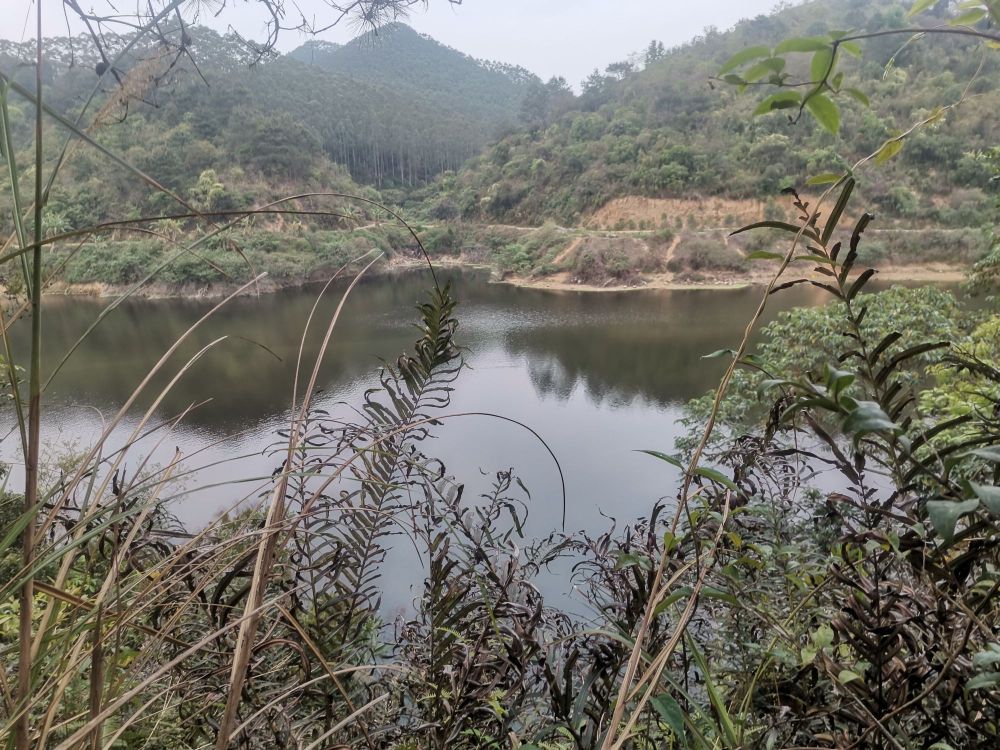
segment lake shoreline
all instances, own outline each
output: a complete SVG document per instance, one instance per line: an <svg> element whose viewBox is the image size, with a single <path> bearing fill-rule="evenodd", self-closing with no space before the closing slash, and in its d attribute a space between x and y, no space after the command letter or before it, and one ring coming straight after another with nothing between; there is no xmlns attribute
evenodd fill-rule
<svg viewBox="0 0 1000 750"><path fill-rule="evenodd" d="M575 280L568 274L557 274L547 277L531 277L509 276L497 282L525 288L567 291L596 292L613 292L651 290L727 290L766 286L773 279L773 274L756 272L748 275L710 275L698 280L689 280L670 273L649 274L631 283L598 285L583 283ZM959 283L967 279L967 270L957 266L929 265L925 266L889 266L878 270L875 278L891 282L905 281L923 283ZM820 275L810 275L805 278L821 280Z"/></svg>
<svg viewBox="0 0 1000 750"><path fill-rule="evenodd" d="M711 274L695 280L669 273L646 274L626 282L608 283L601 285L582 282L566 272L543 276L500 275L495 267L488 264L452 258L440 258L433 261L435 268L452 268L490 272L492 283L546 291L598 293L602 292L711 290L722 291L764 286L771 280L771 274L756 270L749 274ZM169 299L218 300L234 294L245 283L175 284L152 282L134 291L131 297L150 300ZM876 278L891 282L902 281L924 283L958 283L965 280L967 272L964 268L938 264L921 266L889 266L878 270ZM45 296L114 298L124 295L132 286L94 282L74 283L57 282L45 290ZM316 286L327 282L330 277L315 273L305 277L265 278L241 292L239 296L254 296ZM365 278L372 279L427 270L427 264L422 260L397 258L369 270ZM353 272L341 274L343 280L350 279Z"/></svg>

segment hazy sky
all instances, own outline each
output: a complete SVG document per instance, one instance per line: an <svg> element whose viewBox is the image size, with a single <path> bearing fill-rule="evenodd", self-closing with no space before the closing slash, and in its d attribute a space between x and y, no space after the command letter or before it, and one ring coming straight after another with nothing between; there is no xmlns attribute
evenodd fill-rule
<svg viewBox="0 0 1000 750"><path fill-rule="evenodd" d="M777 0L465 0L457 7L445 0L429 0L428 10L415 9L409 21L412 26L446 44L474 56L522 65L544 78L562 74L575 86L596 67L602 67L645 47L651 39L660 39L668 47L687 41L711 25L726 29L741 19L769 12ZM230 6L217 21L206 14L204 20L222 31L230 24L243 35L260 38L263 34L265 16L253 7L253 0L230 0ZM0 37L19 40L24 37L26 18L34 0L0 0ZM41 0L48 33L59 34L65 31L60 0ZM304 14L323 17L323 0L294 0ZM321 35L323 39L342 42L353 36L354 30L346 25ZM286 32L279 45L287 51L304 41L296 32ZM108 0L81 0L82 7L99 11L107 7ZM115 4L124 12L133 0L116 0ZM200 6L211 7L213 0L200 0ZM291 11L288 22L299 16ZM290 10L293 0L285 0Z"/></svg>

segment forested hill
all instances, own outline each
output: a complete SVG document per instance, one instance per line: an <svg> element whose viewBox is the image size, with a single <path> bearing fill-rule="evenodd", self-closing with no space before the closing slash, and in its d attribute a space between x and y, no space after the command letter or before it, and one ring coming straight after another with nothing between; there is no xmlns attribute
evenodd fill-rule
<svg viewBox="0 0 1000 750"><path fill-rule="evenodd" d="M621 62L589 77L579 98L570 97L558 80L533 92L524 109L526 128L501 140L455 174L445 175L424 198L434 216L517 224L539 223L548 219L567 224L580 223L617 198L702 198L713 196L764 201L778 198L781 188L802 183L806 176L845 168L838 153L852 161L873 152L884 141L941 106L957 101L970 81L968 101L941 122L908 140L900 156L867 174L865 196L872 207L890 215L950 225L979 225L988 205L989 169L967 153L999 143L1000 79L996 56L976 53L975 45L950 36L928 37L904 46L905 35L865 41L863 59L852 63L846 86L857 86L876 103L871 109L850 100L844 103L844 123L836 138L805 118L793 126L782 113L754 118L752 112L763 93L753 89L741 96L732 86L709 84L729 56L752 45L774 46L784 39L826 33L834 29L876 30L909 26L905 6L891 0L818 0L743 22L728 32L711 31L683 47L667 51L654 42L638 63ZM656 201L647 201L646 219L657 223Z"/></svg>
<svg viewBox="0 0 1000 750"><path fill-rule="evenodd" d="M836 138L805 119L792 126L782 113L755 118L751 114L760 96L709 83L729 56L746 47L843 28L874 30L906 26L906 8L893 0L817 0L740 23L729 32L714 31L671 51L654 42L635 62L619 62L587 78L578 97L560 77L544 83L522 68L478 61L396 23L345 45L312 42L287 55L255 61L245 43L204 28L187 29L189 54L163 59L152 45L121 67L130 99L127 110L111 106L92 134L168 186L216 208L242 206L272 197L314 189L376 187L387 198L438 220L458 218L486 223L539 224L551 220L568 225L592 222L657 227L671 211L658 200L725 198L755 204L780 199L781 188L801 183L806 175L844 168L837 154L856 160L940 105L971 94L958 111L908 140L900 156L866 176L863 196L871 207L900 218L947 226L977 226L990 203L989 170L969 153L999 143L1000 75L995 55L979 56L973 44L950 37L928 37L904 46L902 37L866 41L863 60L852 63L847 82L870 94L875 107L844 101L844 124ZM72 226L161 210L152 191L137 191L130 180L99 172L86 149L68 162L51 204ZM93 87L101 61L87 39L47 39L46 98L55 109L73 114ZM0 41L0 64L30 87L32 46ZM31 138L30 108L10 99L13 122L26 144ZM106 38L109 54L124 41ZM105 76L108 98L115 83Z"/></svg>
<svg viewBox="0 0 1000 750"><path fill-rule="evenodd" d="M319 41L311 41L290 53L290 57L325 70L346 75L355 80L381 85L390 85L394 90L445 112L454 112L480 124L487 133L498 136L500 129L517 125L520 111L528 86L539 81L536 76L522 67L478 60L441 44L401 23L395 23L363 35L342 46Z"/></svg>
<svg viewBox="0 0 1000 750"><path fill-rule="evenodd" d="M195 189L204 170L214 170L221 182L237 190L242 186L303 187L340 164L361 184L408 188L427 181L444 170L456 169L513 124L530 84L537 79L523 69L483 63L422 37L404 25L394 25L343 47L318 43L289 55L255 59L253 49L232 36L224 36L206 28L188 28L185 55L163 57L156 45L142 47L122 63L114 78L125 82L130 99L125 125L97 128L97 137L115 145L144 143L129 155L138 165L181 193ZM105 64L88 37L46 39L45 85L47 102L59 111L73 113L98 81L95 71ZM0 67L33 88L31 66L33 47L0 40ZM136 204L136 196L105 194L97 201L105 205ZM96 107L116 96L115 81L108 76ZM106 35L106 55L110 60L126 40ZM19 119L25 134L30 130L29 117ZM16 118L23 107L12 98Z"/></svg>

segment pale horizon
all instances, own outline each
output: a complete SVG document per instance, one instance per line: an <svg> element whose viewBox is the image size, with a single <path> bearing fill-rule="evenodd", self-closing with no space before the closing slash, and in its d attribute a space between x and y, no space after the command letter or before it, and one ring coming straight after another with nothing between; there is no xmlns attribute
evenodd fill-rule
<svg viewBox="0 0 1000 750"><path fill-rule="evenodd" d="M519 65L545 80L560 75L576 88L592 71L642 51L654 38L669 48L686 43L713 26L723 31L741 20L772 12L777 0L719 0L698 4L658 0L466 0L456 6L445 0L430 0L426 9L417 8L404 21L419 32L475 58ZM218 19L206 14L194 20L224 33L229 27L248 38L261 39L266 31L266 17L257 6L227 8ZM4 0L11 10L0 19L0 38L22 41L33 37L34 22L30 17L35 0ZM313 38L342 44L357 36L358 28L346 22L315 36L284 30L278 40L278 49L285 53ZM42 0L44 34L57 37L67 33L60 0ZM322 13L322 0L298 0L296 7L305 15ZM98 12L109 0L93 0L93 5ZM285 23L295 23L290 13ZM73 33L84 30L73 25Z"/></svg>

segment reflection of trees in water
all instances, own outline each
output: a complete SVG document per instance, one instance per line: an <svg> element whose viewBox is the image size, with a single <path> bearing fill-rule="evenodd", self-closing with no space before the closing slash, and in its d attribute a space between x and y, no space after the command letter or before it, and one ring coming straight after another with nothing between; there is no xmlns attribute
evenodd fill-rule
<svg viewBox="0 0 1000 750"><path fill-rule="evenodd" d="M482 274L440 272L439 277L455 279L460 318L459 341L477 351L498 344L527 363L536 392L566 400L580 382L593 403L628 402L638 396L660 405L685 399L710 389L721 369L720 362L699 359L708 352L734 345L760 294L755 290L605 294L553 293L484 283ZM300 336L319 288L234 300L205 323L167 366L137 407L142 408L201 347L222 336L230 336L195 364L163 402L160 415L173 415L207 399L212 400L188 415L185 422L214 434L255 424L287 411ZM59 373L50 394L58 402L93 405L109 413L123 402L175 339L209 310L214 303L187 299L126 302L105 319ZM417 301L422 300L431 279L424 272L363 282L345 306L319 381L331 393L374 381L380 358L393 358L413 343ZM48 299L43 363L53 367L108 302L96 299ZM343 294L343 286L332 288L317 310L304 356L309 368L328 322ZM26 351L28 326L13 327L15 350Z"/></svg>
<svg viewBox="0 0 1000 750"><path fill-rule="evenodd" d="M716 350L736 347L761 294L757 288L725 290L704 290L645 293L573 295L548 300L551 314L558 316L558 322L508 331L504 337L504 347L510 354L525 357L534 387L540 394L564 400L581 384L592 403L601 404L632 401L637 396L661 406L682 402L713 389L724 369L724 360L706 360L702 357ZM815 290L798 288L773 301L765 317L765 323L783 309L819 302Z"/></svg>
<svg viewBox="0 0 1000 750"><path fill-rule="evenodd" d="M528 358L527 362L530 380L539 394L554 396L561 401L568 400L576 384L576 378L567 373L560 363L551 359L544 359Z"/></svg>
<svg viewBox="0 0 1000 750"><path fill-rule="evenodd" d="M581 384L589 399L596 404L630 402L637 396L655 404L666 405L688 399L705 391L720 372L720 364L699 359L707 350L705 337L671 336L669 331L637 329L627 325L611 325L600 327L582 325L568 328L544 327L509 333L504 343L508 353L525 357L533 385L540 394L564 400Z"/></svg>
<svg viewBox="0 0 1000 750"><path fill-rule="evenodd" d="M186 424L216 432L263 421L289 409L295 365L301 334L319 288L235 300L208 319L176 354L148 389L136 408L145 407L197 351L219 337L229 336L202 357L165 398L159 414L175 416L193 404L212 399L187 415ZM53 381L53 397L66 403L90 404L110 413L119 406L183 332L215 304L188 300L138 300L122 304L94 330ZM426 277L416 275L362 285L350 299L338 323L330 352L324 362L320 381L327 390L335 391L370 376L373 386L380 358L391 358L406 349L415 337L416 302L422 298L429 282ZM82 299L54 299L48 303L43 361L53 367L107 302ZM342 295L342 288L333 288L317 310L304 354L305 369L311 369L320 341Z"/></svg>

